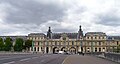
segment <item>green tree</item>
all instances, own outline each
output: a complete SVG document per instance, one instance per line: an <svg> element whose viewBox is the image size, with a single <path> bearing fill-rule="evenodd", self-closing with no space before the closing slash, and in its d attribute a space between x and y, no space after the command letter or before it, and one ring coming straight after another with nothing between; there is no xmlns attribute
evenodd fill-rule
<svg viewBox="0 0 120 64"><path fill-rule="evenodd" d="M0 38L0 51L4 51L4 43L2 38Z"/></svg>
<svg viewBox="0 0 120 64"><path fill-rule="evenodd" d="M25 49L25 50L29 51L29 48L32 47L32 40L26 40L24 45Z"/></svg>
<svg viewBox="0 0 120 64"><path fill-rule="evenodd" d="M120 44L117 48L117 52L120 53Z"/></svg>
<svg viewBox="0 0 120 64"><path fill-rule="evenodd" d="M5 48L4 46L5 51L11 51L12 45L13 47L12 43L12 39L9 37L7 37L4 42L5 42L5 46L4 44Z"/></svg>
<svg viewBox="0 0 120 64"><path fill-rule="evenodd" d="M16 38L15 44L14 47L14 51L22 51L23 49L23 44L24 42L22 38Z"/></svg>

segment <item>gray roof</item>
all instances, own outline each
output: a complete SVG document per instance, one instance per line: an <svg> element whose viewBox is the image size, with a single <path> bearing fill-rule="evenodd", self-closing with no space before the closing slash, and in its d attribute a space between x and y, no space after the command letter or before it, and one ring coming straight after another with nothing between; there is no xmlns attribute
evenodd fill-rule
<svg viewBox="0 0 120 64"><path fill-rule="evenodd" d="M92 35L97 36L97 35L101 36L102 34L102 36L107 34L103 33L104 32L88 32L84 35L87 36Z"/></svg>
<svg viewBox="0 0 120 64"><path fill-rule="evenodd" d="M107 36L107 39L110 40L120 40L120 36Z"/></svg>
<svg viewBox="0 0 120 64"><path fill-rule="evenodd" d="M45 36L45 34L43 33L32 33L28 34L28 36Z"/></svg>
<svg viewBox="0 0 120 64"><path fill-rule="evenodd" d="M61 34L66 34L69 39L77 39L77 37L78 33L52 33L52 39L61 39L59 38L63 35Z"/></svg>

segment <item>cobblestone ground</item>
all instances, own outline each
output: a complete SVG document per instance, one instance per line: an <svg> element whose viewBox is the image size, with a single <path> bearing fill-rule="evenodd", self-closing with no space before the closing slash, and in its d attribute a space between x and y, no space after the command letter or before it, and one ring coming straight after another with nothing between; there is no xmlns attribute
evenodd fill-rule
<svg viewBox="0 0 120 64"><path fill-rule="evenodd" d="M86 56L78 55L70 55L72 56L68 56L64 61L63 64L117 64L119 63L114 63L114 62L104 59L99 58L92 56L84 55Z"/></svg>

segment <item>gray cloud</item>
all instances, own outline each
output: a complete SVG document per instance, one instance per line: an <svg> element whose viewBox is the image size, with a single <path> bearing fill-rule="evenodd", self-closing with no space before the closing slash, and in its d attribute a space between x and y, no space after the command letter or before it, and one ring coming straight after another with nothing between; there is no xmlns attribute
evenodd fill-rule
<svg viewBox="0 0 120 64"><path fill-rule="evenodd" d="M52 30L52 32L77 32L79 28L77 27L80 25L82 25L84 33L91 31L101 31L101 27L105 29L103 31L109 34L120 34L119 32L120 30L120 15L118 10L119 10L120 5L118 5L119 3L114 4L114 0L106 1L102 0L94 0L90 1L82 0L62 0L64 1L58 0L44 0L44 3L43 0L0 0L0 30L0 35L15 35L26 34L34 32L39 32L46 33L48 29L49 26L51 26ZM101 1L102 3L99 2ZM101 9L103 10L100 10ZM117 28L114 28L115 27Z"/></svg>
<svg viewBox="0 0 120 64"><path fill-rule="evenodd" d="M66 32L72 32L70 33L74 32L77 33L77 31L72 29L68 29L62 28L63 29L59 28L55 28L57 29L53 29L53 32L63 32L61 33Z"/></svg>
<svg viewBox="0 0 120 64"><path fill-rule="evenodd" d="M115 12L117 11L108 11L108 12L104 14L105 13L98 15L98 17L99 21L96 23L108 26L120 26L120 16Z"/></svg>
<svg viewBox="0 0 120 64"><path fill-rule="evenodd" d="M33 0L29 1L30 0L3 0L4 3L8 3L9 4L13 7L15 8L11 9L8 9L7 11L8 15L5 21L7 23L22 24L27 23L31 23L40 24L48 21L49 20L56 20L60 21L62 18L63 15L64 17L64 9L61 8L56 5L56 6L53 4L40 4L40 3Z"/></svg>

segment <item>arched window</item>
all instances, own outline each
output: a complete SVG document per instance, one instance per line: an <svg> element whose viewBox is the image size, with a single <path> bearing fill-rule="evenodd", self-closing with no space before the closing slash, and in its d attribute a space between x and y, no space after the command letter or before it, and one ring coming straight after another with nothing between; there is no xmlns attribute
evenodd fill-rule
<svg viewBox="0 0 120 64"><path fill-rule="evenodd" d="M39 46L37 50L38 52L39 50Z"/></svg>
<svg viewBox="0 0 120 64"><path fill-rule="evenodd" d="M101 48L99 48L99 52L101 52Z"/></svg>
<svg viewBox="0 0 120 64"><path fill-rule="evenodd" d="M95 48L95 52L97 52L97 48Z"/></svg>

